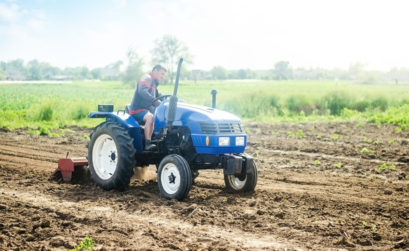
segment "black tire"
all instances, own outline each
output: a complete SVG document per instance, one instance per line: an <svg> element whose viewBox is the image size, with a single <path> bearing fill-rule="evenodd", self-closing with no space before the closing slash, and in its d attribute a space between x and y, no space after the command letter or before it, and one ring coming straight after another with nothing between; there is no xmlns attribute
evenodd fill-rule
<svg viewBox="0 0 409 251"><path fill-rule="evenodd" d="M130 183L130 179L134 174L133 169L136 165L135 156L136 151L133 145L133 140L129 135L126 129L117 123L107 122L98 126L92 134L90 143L88 149L89 170L91 174L91 178L97 185L105 190L109 190L113 189L122 190L126 188ZM107 158L96 156L100 160L93 160L93 152L95 147L103 147L104 143L100 143L104 138L108 141L113 140L114 146L111 141L110 143L113 149L109 158ZM113 173L106 173L110 166L114 169ZM94 157L98 153L99 149L95 149ZM106 163L107 159L113 163L112 165ZM95 145L97 141L97 146Z"/></svg>
<svg viewBox="0 0 409 251"><path fill-rule="evenodd" d="M192 173L189 165L185 159L179 155L174 154L166 156L160 163L157 174L158 176L158 185L160 193L164 198L169 199L173 199L182 200L186 198L192 186Z"/></svg>
<svg viewBox="0 0 409 251"><path fill-rule="evenodd" d="M192 185L195 185L195 180L199 175L199 171L197 170L193 170L191 171L192 173Z"/></svg>
<svg viewBox="0 0 409 251"><path fill-rule="evenodd" d="M249 170L246 170L247 174L243 175L243 177L237 177L234 175L224 175L224 179L227 191L233 193L238 193L253 192L255 189L257 183L258 173L256 165L254 161L252 161L250 166L249 164Z"/></svg>
<svg viewBox="0 0 409 251"><path fill-rule="evenodd" d="M94 128L93 127L93 131L90 133L89 137L90 141L88 142L87 142L86 146L87 150L89 147L91 142L90 142L94 133L95 133L98 128L107 123L106 121L105 121L101 123Z"/></svg>

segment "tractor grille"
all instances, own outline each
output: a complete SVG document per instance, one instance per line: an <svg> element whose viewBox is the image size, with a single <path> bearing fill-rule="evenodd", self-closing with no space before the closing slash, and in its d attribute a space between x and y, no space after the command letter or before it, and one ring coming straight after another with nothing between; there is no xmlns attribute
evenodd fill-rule
<svg viewBox="0 0 409 251"><path fill-rule="evenodd" d="M240 122L221 122L217 123L209 122L200 122L200 125L202 133L207 134L216 134L220 133L223 134L227 134L242 133L243 131Z"/></svg>

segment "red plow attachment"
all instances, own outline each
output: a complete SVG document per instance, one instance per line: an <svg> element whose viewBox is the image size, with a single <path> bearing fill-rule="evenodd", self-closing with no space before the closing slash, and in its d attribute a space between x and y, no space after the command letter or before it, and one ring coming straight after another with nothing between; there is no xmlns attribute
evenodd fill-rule
<svg viewBox="0 0 409 251"><path fill-rule="evenodd" d="M88 160L85 158L63 158L58 160L58 167L55 171L54 173L60 172L64 182L70 182L72 177L73 172L74 172L76 167L87 167L88 165Z"/></svg>

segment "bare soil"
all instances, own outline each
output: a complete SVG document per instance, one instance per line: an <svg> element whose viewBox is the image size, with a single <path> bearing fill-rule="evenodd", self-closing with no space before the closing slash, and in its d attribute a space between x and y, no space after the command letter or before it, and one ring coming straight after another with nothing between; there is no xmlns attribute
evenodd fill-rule
<svg viewBox="0 0 409 251"><path fill-rule="evenodd" d="M97 250L258 250L357 249L370 250L409 249L409 131L398 131L392 126L377 127L370 124L338 123L276 124L246 123L250 143L246 151L256 157L259 171L259 182L253 194L228 194L224 189L222 171L201 171L187 199L181 202L160 198L153 166L141 171L125 191L103 191L86 178L76 179L76 183L64 183L50 179L59 158L64 158L69 151L71 157L87 156L86 146L89 130L72 127L66 130L66 137L54 138L27 134L26 130L9 131L0 129L0 250L66 250L76 247L85 236L92 237ZM383 170L378 167L383 163L392 168ZM364 147L370 152L361 152Z"/></svg>

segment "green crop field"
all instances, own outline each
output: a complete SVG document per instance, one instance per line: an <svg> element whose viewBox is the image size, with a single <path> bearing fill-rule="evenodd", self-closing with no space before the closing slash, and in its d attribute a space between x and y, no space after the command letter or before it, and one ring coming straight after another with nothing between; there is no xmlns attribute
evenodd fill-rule
<svg viewBox="0 0 409 251"><path fill-rule="evenodd" d="M245 120L271 122L290 121L294 122L317 121L341 121L346 120L365 121L377 123L391 123L405 129L409 123L409 87L387 85L383 86L361 85L346 82L292 81L218 81L190 82L182 81L179 87L178 98L190 103L210 106L211 102L210 90L214 89L218 90L217 107L236 114ZM119 82L74 82L67 84L14 84L0 85L0 127L15 128L27 128L34 133L49 134L53 130L71 125L90 127L94 126L101 121L88 119L89 112L97 109L97 104L114 104L116 109L121 109L131 101L134 89ZM161 94L171 94L174 88L169 85L163 85L159 87Z"/></svg>

